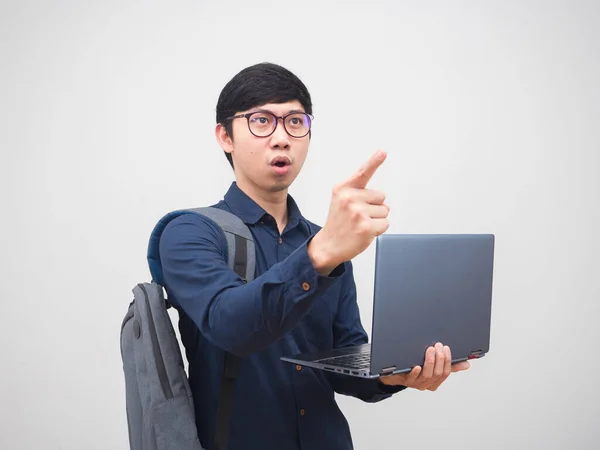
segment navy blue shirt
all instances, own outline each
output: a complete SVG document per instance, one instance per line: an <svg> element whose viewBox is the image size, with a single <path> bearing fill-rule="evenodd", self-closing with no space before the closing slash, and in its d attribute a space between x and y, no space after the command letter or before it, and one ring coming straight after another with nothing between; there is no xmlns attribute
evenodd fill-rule
<svg viewBox="0 0 600 450"><path fill-rule="evenodd" d="M216 415L225 351L243 356L235 389L229 444L231 450L352 449L352 440L348 424L334 399L334 393L353 396L368 402L378 402L403 388L383 386L379 381L339 375L282 362L281 356L367 343L367 336L361 324L351 263L340 264L330 276L321 276L315 271L307 252L307 244L320 228L304 218L293 199L288 195L288 223L281 235L274 219L233 183L223 200L214 206L234 213L248 225L255 240L256 250L256 279L246 284L227 264L226 255L227 243L220 229L212 222L196 215L185 214L172 221L165 229L160 242L160 254L167 293L180 314L179 328L189 363L190 383L194 399L199 437L204 447L210 450L213 446Z"/></svg>

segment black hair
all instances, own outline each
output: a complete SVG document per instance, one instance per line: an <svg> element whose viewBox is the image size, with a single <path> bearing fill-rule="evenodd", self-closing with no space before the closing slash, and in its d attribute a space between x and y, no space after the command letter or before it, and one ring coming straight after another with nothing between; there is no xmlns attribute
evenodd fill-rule
<svg viewBox="0 0 600 450"><path fill-rule="evenodd" d="M216 107L216 121L224 126L228 135L233 139L232 122L226 119L238 112L269 103L283 103L296 100L300 102L306 113L312 114L312 103L310 95L306 87L298 77L286 68L272 63L261 63L243 69L228 82L221 92ZM224 152L230 164L233 169L233 162L231 154Z"/></svg>

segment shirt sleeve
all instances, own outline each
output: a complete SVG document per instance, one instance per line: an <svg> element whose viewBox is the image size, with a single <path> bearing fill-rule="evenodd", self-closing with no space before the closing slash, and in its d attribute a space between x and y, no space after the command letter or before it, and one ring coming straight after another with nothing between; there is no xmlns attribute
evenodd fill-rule
<svg viewBox="0 0 600 450"><path fill-rule="evenodd" d="M346 262L345 281L333 326L334 348L340 348L368 343L368 336L362 325L357 300L356 289L351 262ZM334 391L340 394L356 397L366 402L373 403L389 398L393 394L405 390L406 386L391 386L385 385L378 380L366 379L327 372Z"/></svg>
<svg viewBox="0 0 600 450"><path fill-rule="evenodd" d="M330 277L321 276L316 272L309 257L307 248L310 238L283 261L275 265L251 282L246 283L228 266L226 256L227 243L222 231L214 222L198 215L184 214L168 224L163 232L159 247L165 287L171 300L191 318L205 337L217 346L233 354L244 356L264 348L278 339L295 326L316 299L323 295L335 283L339 282L344 270L341 265Z"/></svg>

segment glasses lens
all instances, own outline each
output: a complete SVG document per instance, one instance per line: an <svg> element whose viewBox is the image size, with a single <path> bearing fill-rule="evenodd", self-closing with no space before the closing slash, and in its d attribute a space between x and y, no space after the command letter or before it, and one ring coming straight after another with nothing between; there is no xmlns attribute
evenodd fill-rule
<svg viewBox="0 0 600 450"><path fill-rule="evenodd" d="M263 112L256 112L249 117L249 124L250 130L254 135L259 136L267 136L272 133L276 125L276 120L275 116L269 113Z"/></svg>
<svg viewBox="0 0 600 450"><path fill-rule="evenodd" d="M290 115L285 118L285 127L287 131L291 136L296 137L303 137L307 135L310 130L311 124L311 119L307 114L303 113L296 113Z"/></svg>

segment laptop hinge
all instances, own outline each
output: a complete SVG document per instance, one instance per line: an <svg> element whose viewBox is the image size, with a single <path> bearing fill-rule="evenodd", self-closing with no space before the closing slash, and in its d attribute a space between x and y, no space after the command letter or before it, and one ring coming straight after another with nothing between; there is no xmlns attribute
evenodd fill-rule
<svg viewBox="0 0 600 450"><path fill-rule="evenodd" d="M477 351L472 351L468 357L468 359L475 359L479 358L483 356L483 351L481 350L475 350Z"/></svg>
<svg viewBox="0 0 600 450"><path fill-rule="evenodd" d="M393 373L395 369L396 371L396 366L390 366L392 367L384 368L383 368L380 374L383 375L387 375Z"/></svg>

